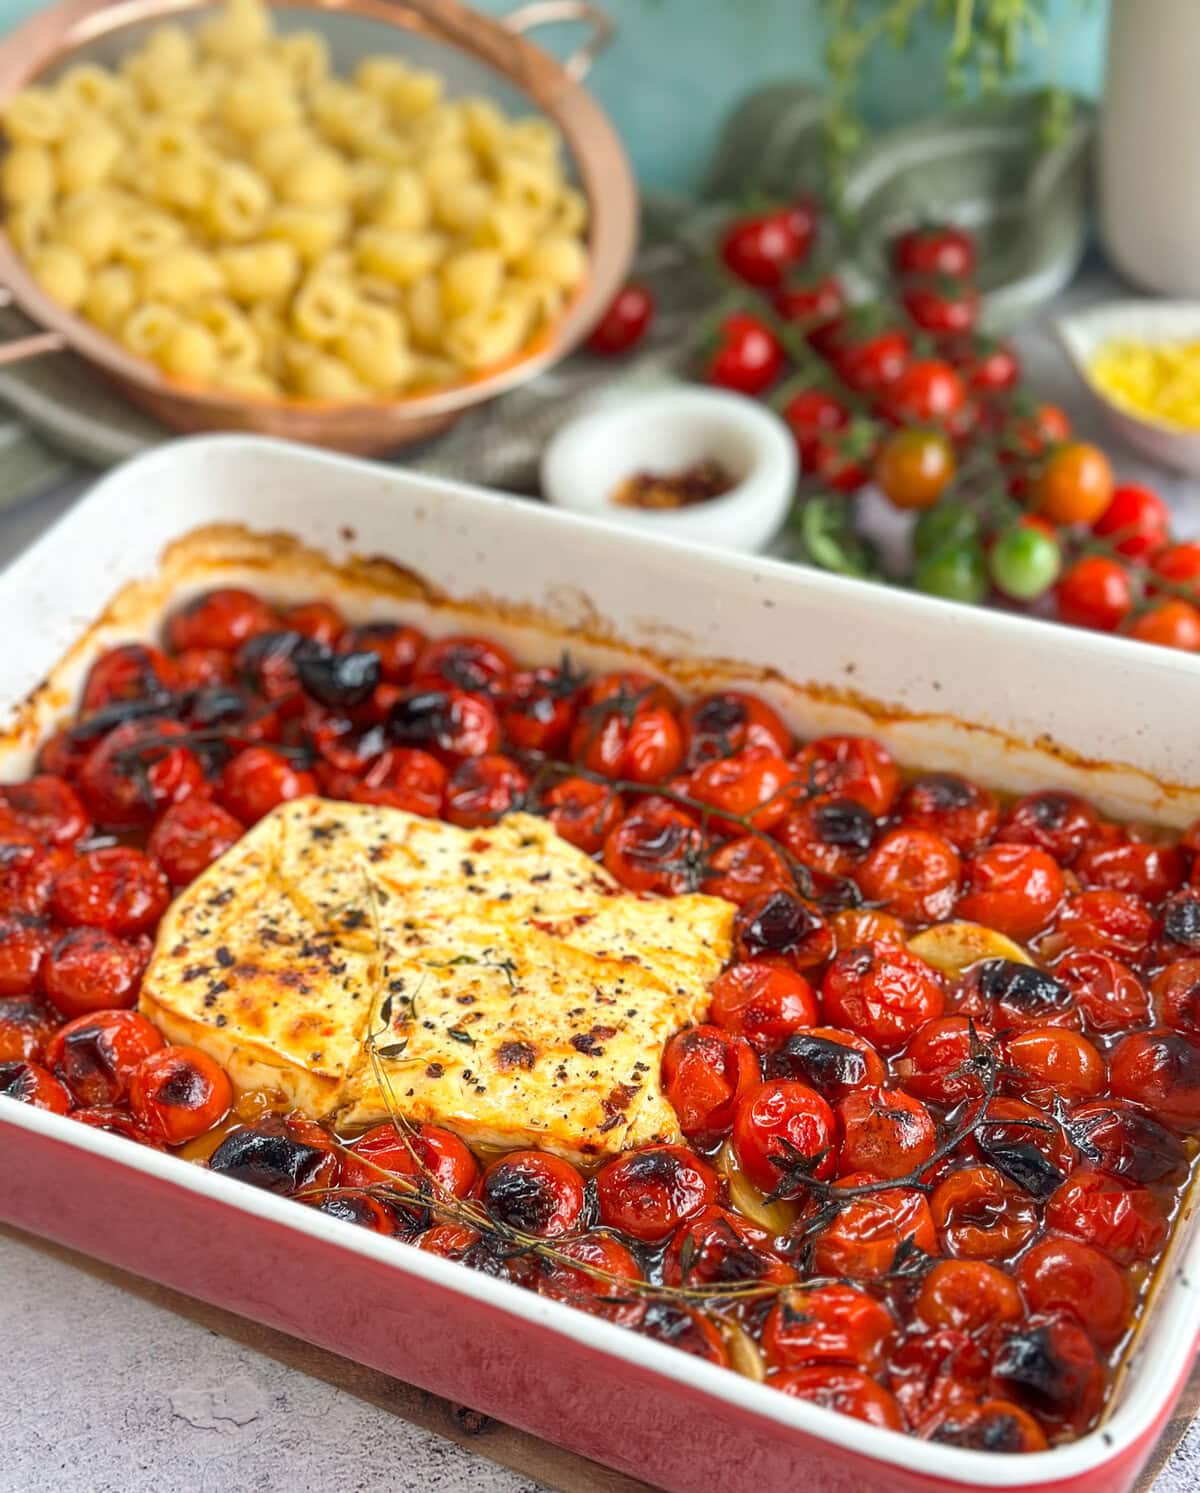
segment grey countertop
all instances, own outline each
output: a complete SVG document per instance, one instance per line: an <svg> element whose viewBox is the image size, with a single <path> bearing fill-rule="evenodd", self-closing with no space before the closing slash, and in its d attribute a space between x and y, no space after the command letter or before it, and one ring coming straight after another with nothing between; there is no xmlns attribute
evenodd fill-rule
<svg viewBox="0 0 1200 1493"><path fill-rule="evenodd" d="M315 1377L310 1355L303 1371L276 1336L184 1311L167 1293L129 1288L105 1272L80 1270L71 1258L0 1230L0 1339L4 1344L8 1391L0 1402L0 1493L175 1493L256 1493L418 1489L424 1492L532 1493L546 1485L513 1468L566 1467L560 1454L547 1452L550 1467L530 1459L528 1438L481 1438L479 1455L455 1426L437 1420L446 1411L404 1387L367 1389L362 1375ZM1067 408L1081 433L1105 440L1106 433L1059 352L1044 316L1017 340L1034 388ZM0 515L0 565L10 559L72 505L79 485ZM1138 460L1117 458L1123 477L1149 479L1174 503L1180 533L1200 534L1200 485L1154 471ZM1200 1424L1197 1420L1161 1471L1153 1493L1191 1493L1200 1486ZM629 1482L576 1462L569 1468L571 1488L629 1489ZM1080 305L1113 294L1117 287L1095 272L1073 287L1066 300Z"/></svg>

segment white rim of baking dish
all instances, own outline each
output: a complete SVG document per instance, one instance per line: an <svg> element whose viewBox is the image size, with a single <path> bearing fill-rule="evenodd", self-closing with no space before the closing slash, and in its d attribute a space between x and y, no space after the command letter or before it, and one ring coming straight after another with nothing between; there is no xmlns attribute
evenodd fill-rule
<svg viewBox="0 0 1200 1493"><path fill-rule="evenodd" d="M692 1387L772 1423L819 1438L834 1446L940 1480L954 1480L983 1487L1022 1488L1079 1477L1114 1460L1145 1435L1163 1409L1163 1370L1169 1363L1178 1374L1185 1371L1200 1332L1200 1228L1185 1245L1177 1233L1162 1267L1163 1274L1129 1373L1109 1418L1078 1441L1046 1451L1015 1456L950 1447L872 1426L792 1397L515 1285L315 1212L187 1162L88 1127L70 1119L12 1101L0 1107L0 1121L125 1166L400 1270L561 1334L586 1347ZM190 459L253 457L367 474L376 487L409 485L416 477L431 496L441 493L469 507L512 510L512 500L483 489L256 437L202 436L167 444L129 462L104 479L4 573L10 583L29 567L36 571L81 508L101 509L132 470L162 471L186 448ZM1108 635L1050 631L1044 623L889 590L887 605L953 625L956 612L970 615L975 626L1015 637L1032 649L1063 639L1080 656L1094 656L1097 667L1136 652L1145 665L1193 684L1200 661ZM796 577L796 567L760 558L726 554L680 539L646 538L646 546L691 557L699 568L718 566L747 574ZM819 594L879 601L879 587L807 570L802 583ZM543 507L536 521L574 531L579 540L614 533L604 522ZM81 633L94 618L80 619Z"/></svg>

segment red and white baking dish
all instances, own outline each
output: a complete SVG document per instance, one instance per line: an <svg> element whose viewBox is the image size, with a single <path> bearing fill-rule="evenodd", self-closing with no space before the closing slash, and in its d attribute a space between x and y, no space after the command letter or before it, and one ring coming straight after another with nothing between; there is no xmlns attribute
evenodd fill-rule
<svg viewBox="0 0 1200 1493"><path fill-rule="evenodd" d="M558 655L565 630L583 662L634 649L685 685L742 681L768 693L802 733L864 729L884 739L903 762L962 770L1003 789L1072 786L1113 812L1178 824L1200 815L1200 770L1190 729L1200 703L1200 662L1185 656L687 546L640 540L595 523L456 485L255 439L219 436L169 444L113 473L0 580L0 700L12 707L0 744L0 779L23 771L38 734L73 704L72 692L91 658L114 639L150 629L170 590L242 580L275 597L325 589L353 616L404 613L436 634L471 621L532 655ZM1117 1493L1130 1487L1189 1370L1200 1330L1200 1225L1189 1201L1107 1420L1074 1445L1019 1458L941 1447L841 1417L516 1287L54 1114L0 1102L0 1218L398 1376L668 1489L814 1490L909 1493L991 1488ZM216 523L297 536L329 561L280 540L258 545L233 530L165 582L153 583L165 546L191 530ZM115 593L135 580L151 580L92 627Z"/></svg>

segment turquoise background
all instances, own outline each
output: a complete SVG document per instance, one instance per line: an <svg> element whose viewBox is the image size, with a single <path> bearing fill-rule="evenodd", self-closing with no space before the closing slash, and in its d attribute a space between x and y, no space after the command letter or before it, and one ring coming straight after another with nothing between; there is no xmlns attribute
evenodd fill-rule
<svg viewBox="0 0 1200 1493"><path fill-rule="evenodd" d="M650 187L686 189L696 184L710 155L715 134L731 106L756 84L788 78L815 81L822 77L823 28L817 0L601 0L617 23L618 39L595 68L589 83L616 121L630 149L642 182ZM865 96L867 117L880 124L935 112L943 100L945 32L928 29L901 55L884 48L867 73ZM1106 6L1102 0L1052 0L1048 7L1050 35L1019 75L1027 83L1051 81L1094 95L1101 77ZM10 25L40 8L35 0L0 0L0 27ZM563 55L573 45L576 28L561 27L544 31L545 45ZM480 8L498 16L515 7L516 0L474 0Z"/></svg>

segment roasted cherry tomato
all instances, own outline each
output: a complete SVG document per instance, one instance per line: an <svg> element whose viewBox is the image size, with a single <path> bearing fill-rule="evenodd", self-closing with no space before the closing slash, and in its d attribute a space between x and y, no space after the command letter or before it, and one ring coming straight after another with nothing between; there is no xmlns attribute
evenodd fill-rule
<svg viewBox="0 0 1200 1493"><path fill-rule="evenodd" d="M187 604L168 621L166 632L169 647L176 652L192 648L215 649L233 652L249 638L257 634L280 629L280 618L265 602L248 592L232 588L221 588L204 594Z"/></svg>
<svg viewBox="0 0 1200 1493"><path fill-rule="evenodd" d="M892 1052L903 1046L926 1022L941 1015L944 1008L944 993L935 972L925 962L901 947L875 940L839 952L827 968L821 987L822 1006L828 1018L868 1039L883 1052Z"/></svg>
<svg viewBox="0 0 1200 1493"><path fill-rule="evenodd" d="M876 818L882 817L889 812L898 794L900 785L899 773L891 756L882 745L864 737L844 735L817 738L807 744L796 759L796 776L812 793L853 800L861 804Z"/></svg>
<svg viewBox="0 0 1200 1493"><path fill-rule="evenodd" d="M765 1061L766 1077L770 1079L784 1078L798 1080L813 1088L832 1105L859 1088L882 1085L887 1075L884 1061L868 1041L855 1033L828 1027L811 1026L792 1036Z"/></svg>
<svg viewBox="0 0 1200 1493"><path fill-rule="evenodd" d="M30 997L7 998L0 1002L0 1063L42 1061L45 1046L58 1025L56 1013L39 999Z"/></svg>
<svg viewBox="0 0 1200 1493"><path fill-rule="evenodd" d="M1090 1167L1133 1184L1148 1185L1177 1181L1187 1168L1187 1154L1179 1138L1153 1117L1140 1109L1120 1100L1107 1099L1081 1105L1072 1110L1067 1123L1067 1133Z"/></svg>
<svg viewBox="0 0 1200 1493"><path fill-rule="evenodd" d="M369 650L375 652L380 660L382 679L388 683L401 686L411 683L416 662L426 644L425 636L415 627L401 624L378 622L362 624L351 629L342 640L344 646L355 651Z"/></svg>
<svg viewBox="0 0 1200 1493"><path fill-rule="evenodd" d="M232 1129L209 1156L209 1169L281 1195L296 1195L317 1190L320 1194L340 1183L343 1163L330 1134L298 1112L288 1116L269 1114L253 1123ZM334 1214L355 1223L361 1220L346 1211ZM391 1226L378 1231L395 1233L395 1217L388 1211ZM374 1211L368 1208L362 1221L370 1222ZM337 1200L352 1205L360 1200L348 1197ZM326 1200L320 1196L309 1200L316 1203Z"/></svg>
<svg viewBox="0 0 1200 1493"><path fill-rule="evenodd" d="M56 1032L46 1046L45 1064L82 1105L114 1104L126 1099L135 1072L146 1058L163 1048L163 1037L144 1016L129 1010L98 1011L69 1021Z"/></svg>
<svg viewBox="0 0 1200 1493"><path fill-rule="evenodd" d="M1029 1028L1007 1038L1005 1045L1006 1063L1020 1074L1011 1078L1012 1091L1039 1107L1052 1108L1062 1100L1075 1103L1103 1093L1107 1077L1104 1059L1092 1043L1078 1033L1058 1026Z"/></svg>
<svg viewBox="0 0 1200 1493"><path fill-rule="evenodd" d="M434 689L412 686L402 692L389 709L384 729L390 741L398 746L421 748L453 761L498 751L502 735L497 708L491 700L456 688Z"/></svg>
<svg viewBox="0 0 1200 1493"><path fill-rule="evenodd" d="M18 996L30 993L35 989L53 943L53 934L42 918L30 914L17 913L6 916L0 913L0 997Z"/></svg>
<svg viewBox="0 0 1200 1493"><path fill-rule="evenodd" d="M796 787L794 771L785 758L756 749L710 761L693 770L686 780L687 796L722 812L721 818L714 814L708 819L709 826L717 834L737 834L746 829L769 831L786 815ZM736 820L726 819L723 814L738 815Z"/></svg>
<svg viewBox="0 0 1200 1493"><path fill-rule="evenodd" d="M952 773L925 774L914 780L905 790L896 809L903 824L934 833L962 852L971 851L988 839L995 829L999 816L999 810L994 794Z"/></svg>
<svg viewBox="0 0 1200 1493"><path fill-rule="evenodd" d="M699 697L684 710L679 718L688 766L695 767L705 762L760 749L770 755L786 756L791 748L791 733L776 712L768 705L755 697L736 691L727 691Z"/></svg>
<svg viewBox="0 0 1200 1493"><path fill-rule="evenodd" d="M415 684L435 688L445 686L474 693L501 693L507 688L515 669L514 661L508 651L486 639L465 635L454 635L426 642L413 664L413 680Z"/></svg>
<svg viewBox="0 0 1200 1493"><path fill-rule="evenodd" d="M765 961L751 960L731 965L715 981L712 988L711 1019L720 1027L745 1038L761 1053L778 1047L795 1032L814 1025L818 1018L817 998L808 981L798 971Z"/></svg>
<svg viewBox="0 0 1200 1493"><path fill-rule="evenodd" d="M774 1388L788 1395L864 1421L871 1425L894 1430L904 1430L904 1421L894 1396L874 1380L854 1369L822 1364L772 1375L767 1382Z"/></svg>
<svg viewBox="0 0 1200 1493"><path fill-rule="evenodd" d="M826 916L813 904L788 888L772 888L745 902L739 909L734 923L734 957L739 962L768 958L782 959L793 968L803 970L823 963L833 951L833 936Z"/></svg>
<svg viewBox="0 0 1200 1493"><path fill-rule="evenodd" d="M365 1132L345 1157L342 1166L343 1181L348 1186L365 1188L388 1183L390 1178L425 1179L442 1192L457 1198L465 1198L473 1192L480 1174L478 1163L462 1140L442 1127L426 1124L411 1132L386 1122Z"/></svg>
<svg viewBox="0 0 1200 1493"><path fill-rule="evenodd" d="M99 1105L77 1108L72 1113L73 1120L112 1134L116 1134L152 1149L165 1149L126 1109L112 1105Z"/></svg>
<svg viewBox="0 0 1200 1493"><path fill-rule="evenodd" d="M490 754L479 757L467 758L456 767L446 788L444 814L449 822L467 828L495 824L502 816L522 806L530 785L529 776L511 759L500 754Z"/></svg>
<svg viewBox="0 0 1200 1493"><path fill-rule="evenodd" d="M707 873L699 885L706 895L721 897L741 908L770 889L790 886L794 878L781 853L759 834L740 836L710 849L707 855Z"/></svg>
<svg viewBox="0 0 1200 1493"><path fill-rule="evenodd" d="M129 1101L134 1114L148 1131L166 1145L177 1146L209 1131L224 1118L233 1101L233 1090L226 1072L207 1054L192 1047L170 1046L153 1053L140 1063L129 1080Z"/></svg>
<svg viewBox="0 0 1200 1493"><path fill-rule="evenodd" d="M996 837L1001 842L1037 846L1063 865L1068 865L1099 832L1100 824L1096 811L1075 794L1050 790L1032 794L1016 801L1005 815Z"/></svg>
<svg viewBox="0 0 1200 1493"><path fill-rule="evenodd" d="M922 1424L922 1436L938 1444L988 1452L1012 1454L1045 1450L1048 1444L1045 1434L1032 1415L1010 1400L998 1398L983 1399L961 1398L938 1410Z"/></svg>
<svg viewBox="0 0 1200 1493"><path fill-rule="evenodd" d="M1083 892L1066 900L1055 923L1054 940L1073 950L1087 949L1105 953L1122 960L1136 959L1146 948L1154 935L1154 918L1146 904L1134 894L1100 889Z"/></svg>
<svg viewBox="0 0 1200 1493"><path fill-rule="evenodd" d="M631 281L621 289L610 303L587 339L586 346L590 352L605 356L619 355L632 349L644 338L654 318L655 304L652 292L643 284Z"/></svg>
<svg viewBox="0 0 1200 1493"><path fill-rule="evenodd" d="M1084 850L1074 863L1076 876L1086 885L1135 894L1150 902L1158 902L1184 882L1186 870L1184 858L1178 847L1122 838L1107 844L1098 844Z"/></svg>
<svg viewBox="0 0 1200 1493"><path fill-rule="evenodd" d="M66 1114L71 1106L70 1096L61 1083L39 1064L28 1061L0 1062L0 1096L60 1114Z"/></svg>
<svg viewBox="0 0 1200 1493"><path fill-rule="evenodd" d="M179 684L175 663L157 648L141 643L130 643L115 647L102 654L90 668L85 684L80 709L84 717L113 704L127 701L166 698Z"/></svg>
<svg viewBox="0 0 1200 1493"><path fill-rule="evenodd" d="M1061 867L1046 853L1030 845L997 844L975 852L963 862L963 889L957 904L957 916L983 924L1019 941L1030 938L1047 926L1063 898L1065 883Z"/></svg>
<svg viewBox="0 0 1200 1493"><path fill-rule="evenodd" d="M730 1361L729 1352L719 1332L709 1317L702 1312L670 1301L651 1301L639 1322L637 1330L651 1338L721 1366L728 1366Z"/></svg>
<svg viewBox="0 0 1200 1493"><path fill-rule="evenodd" d="M716 1202L719 1186L717 1174L693 1152L682 1146L654 1146L626 1152L602 1166L595 1179L601 1222L643 1243L652 1244L666 1239L685 1221L701 1209Z"/></svg>
<svg viewBox="0 0 1200 1493"><path fill-rule="evenodd" d="M28 832L37 841L54 845L72 845L90 830L90 820L80 797L65 779L51 774L42 774L27 780L0 787L0 820Z"/></svg>
<svg viewBox="0 0 1200 1493"><path fill-rule="evenodd" d="M520 751L562 755L576 718L583 677L572 672L565 659L561 667L540 669L514 674L502 713L502 725L508 741Z"/></svg>
<svg viewBox="0 0 1200 1493"><path fill-rule="evenodd" d="M296 768L287 756L270 747L252 746L244 749L229 761L222 772L219 791L222 804L233 818L245 825L252 825L281 803L317 793L317 781L311 772Z"/></svg>
<svg viewBox="0 0 1200 1493"><path fill-rule="evenodd" d="M810 869L827 878L851 878L874 842L878 825L869 810L855 800L823 797L809 800L790 810L774 830L775 837L797 859Z"/></svg>
<svg viewBox="0 0 1200 1493"><path fill-rule="evenodd" d="M1007 1330L993 1357L993 1382L997 1391L1034 1411L1042 1425L1051 1431L1077 1434L1093 1421L1103 1399L1105 1372L1084 1329L1066 1313L1038 1313Z"/></svg>
<svg viewBox="0 0 1200 1493"><path fill-rule="evenodd" d="M912 227L900 234L891 246L890 258L893 271L902 278L914 276L939 276L951 279L966 279L975 271L976 249L973 237L966 231L953 226L931 224Z"/></svg>
<svg viewBox="0 0 1200 1493"><path fill-rule="evenodd" d="M953 909L958 892L962 863L954 846L939 835L925 829L901 827L888 832L880 838L856 872L857 883L868 900L885 904L898 916L914 923L933 923L945 919Z"/></svg>
<svg viewBox="0 0 1200 1493"><path fill-rule="evenodd" d="M448 781L447 769L435 758L418 748L393 748L385 751L376 759L359 780L350 784L348 797L355 802L381 805L428 817L440 817Z"/></svg>
<svg viewBox="0 0 1200 1493"><path fill-rule="evenodd" d="M931 1327L979 1332L995 1325L1017 1321L1024 1313L1019 1289L1011 1277L1003 1271L982 1261L946 1260L935 1265L925 1277L915 1304L916 1314Z"/></svg>
<svg viewBox="0 0 1200 1493"><path fill-rule="evenodd" d="M1166 1237L1167 1223L1160 1205L1148 1189L1127 1185L1099 1171L1079 1170L1072 1174L1048 1200L1046 1208L1046 1227L1097 1248L1123 1267L1149 1260L1157 1255Z"/></svg>
<svg viewBox="0 0 1200 1493"><path fill-rule="evenodd" d="M572 1233L586 1221L587 1206L583 1180L572 1164L558 1157L537 1151L515 1151L492 1163L483 1175L481 1198L490 1215L507 1227L521 1234L542 1238L553 1238Z"/></svg>
<svg viewBox="0 0 1200 1493"><path fill-rule="evenodd" d="M602 849L606 839L624 817L625 805L620 795L608 784L573 776L562 780L547 791L542 797L543 808L557 833L588 854L596 854Z"/></svg>
<svg viewBox="0 0 1200 1493"><path fill-rule="evenodd" d="M703 837L693 818L686 812L662 799L643 803L610 831L604 842L603 860L610 873L629 890L673 896L693 889L703 877Z"/></svg>
<svg viewBox="0 0 1200 1493"><path fill-rule="evenodd" d="M207 798L192 797L169 807L152 829L146 846L150 854L166 872L174 887L186 886L239 839L243 832L243 825L222 807Z"/></svg>
<svg viewBox="0 0 1200 1493"><path fill-rule="evenodd" d="M760 1080L759 1063L753 1048L745 1038L714 1025L704 1025L680 1030L667 1042L663 1055L662 1078L665 1093L678 1118L682 1132L689 1138L713 1138L727 1133L732 1126L735 1110L743 1095Z"/></svg>
<svg viewBox="0 0 1200 1493"><path fill-rule="evenodd" d="M991 1029L964 1015L950 1015L930 1020L919 1029L900 1059L896 1060L895 1069L907 1092L922 1099L951 1106L964 1099L976 1097L983 1091L983 1076L978 1065L971 1060L994 1038Z"/></svg>
<svg viewBox="0 0 1200 1493"><path fill-rule="evenodd" d="M775 1080L761 1084L744 1097L737 1110L733 1132L733 1145L740 1168L762 1192L783 1197L804 1197L807 1177L826 1178L834 1174L837 1167L837 1118L822 1096L806 1085L792 1080Z"/></svg>
<svg viewBox="0 0 1200 1493"><path fill-rule="evenodd" d="M1147 1032L1132 1033L1123 1037L1110 1055L1110 1087L1112 1095L1144 1105L1153 1114L1176 1128L1190 1133L1200 1129L1200 1046L1179 1032L1158 1029Z"/></svg>
<svg viewBox="0 0 1200 1493"><path fill-rule="evenodd" d="M1054 966L1054 975L1066 987L1088 1030L1105 1035L1148 1024L1151 1018L1150 997L1136 974L1114 957L1082 948L1067 954Z"/></svg>
<svg viewBox="0 0 1200 1493"><path fill-rule="evenodd" d="M634 1290L622 1291L620 1281L638 1282L643 1278L641 1268L630 1250L610 1235L598 1233L586 1237L561 1241L556 1247L554 1258L538 1260L538 1271L530 1284L541 1294L626 1327L635 1327L647 1311L646 1299Z"/></svg>
<svg viewBox="0 0 1200 1493"><path fill-rule="evenodd" d="M770 1232L723 1208L709 1204L682 1225L672 1238L661 1263L665 1284L698 1290L715 1283L733 1284L747 1280L775 1285L788 1285L797 1279L795 1270L783 1262L774 1247L775 1241Z"/></svg>
<svg viewBox="0 0 1200 1493"><path fill-rule="evenodd" d="M86 852L57 876L51 896L52 912L61 923L102 928L117 935L128 936L150 931L158 922L170 901L170 889L165 875L147 855L131 847L114 846Z"/></svg>
<svg viewBox="0 0 1200 1493"><path fill-rule="evenodd" d="M905 1258L935 1253L937 1240L927 1199L914 1188L876 1186L879 1179L867 1172L853 1172L835 1182L836 1193L848 1194L834 1219L812 1237L812 1264L816 1274L874 1281L890 1275Z"/></svg>
<svg viewBox="0 0 1200 1493"><path fill-rule="evenodd" d="M895 1319L886 1304L863 1289L847 1284L835 1283L817 1286L799 1286L781 1294L768 1315L762 1333L763 1352L769 1367L792 1369L814 1364L850 1364L869 1374L881 1373L898 1330Z"/></svg>
<svg viewBox="0 0 1200 1493"><path fill-rule="evenodd" d="M65 1018L72 1018L100 1011L132 1006L136 1001L139 983L149 957L149 940L131 941L119 938L102 928L83 926L66 931L52 946L42 971L41 984L48 999Z"/></svg>
<svg viewBox="0 0 1200 1493"><path fill-rule="evenodd" d="M201 762L188 744L187 728L178 722L168 720L129 721L109 733L91 752L80 770L80 789L93 815L102 824L117 828L147 825L167 807L203 789L205 781ZM181 744L173 745L174 738L180 738Z"/></svg>
<svg viewBox="0 0 1200 1493"><path fill-rule="evenodd" d="M1016 1268L1016 1276L1031 1312L1068 1311L1100 1346L1112 1347L1127 1330L1131 1303L1128 1285L1118 1269L1102 1252L1072 1238L1047 1236L1025 1253Z"/></svg>
<svg viewBox="0 0 1200 1493"><path fill-rule="evenodd" d="M625 673L602 676L585 689L579 717L571 735L570 757L590 771L609 777L628 779L638 783L660 783L677 772L683 758L683 741L673 696L666 688L642 674Z"/></svg>
<svg viewBox="0 0 1200 1493"><path fill-rule="evenodd" d="M932 1214L944 1253L968 1260L1005 1259L1017 1253L1034 1237L1040 1227L1036 1200L992 1165L961 1167L952 1171L936 1186L930 1201Z"/></svg>
<svg viewBox="0 0 1200 1493"><path fill-rule="evenodd" d="M902 1090L877 1086L855 1090L841 1102L838 1112L843 1137L839 1169L843 1174L863 1172L884 1179L902 1178L918 1171L932 1157L937 1145L937 1126L925 1105Z"/></svg>

